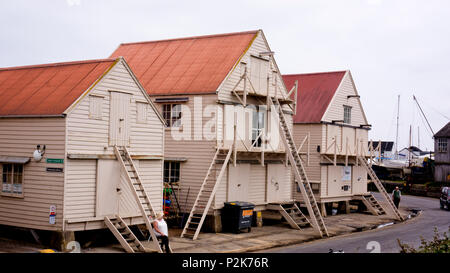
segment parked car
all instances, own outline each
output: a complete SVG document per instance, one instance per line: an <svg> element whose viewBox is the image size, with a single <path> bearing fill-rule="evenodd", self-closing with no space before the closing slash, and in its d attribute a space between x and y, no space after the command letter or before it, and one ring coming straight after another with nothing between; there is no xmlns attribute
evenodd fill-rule
<svg viewBox="0 0 450 273"><path fill-rule="evenodd" d="M450 187L443 187L441 191L440 202L440 208L442 209L447 208L447 210L450 210Z"/></svg>

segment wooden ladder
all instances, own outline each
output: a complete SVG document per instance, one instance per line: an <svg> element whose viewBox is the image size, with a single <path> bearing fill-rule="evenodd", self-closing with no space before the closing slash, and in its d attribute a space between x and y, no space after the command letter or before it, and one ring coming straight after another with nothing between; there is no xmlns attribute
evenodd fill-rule
<svg viewBox="0 0 450 273"><path fill-rule="evenodd" d="M373 215L382 215L386 214L385 210L384 209L378 202L372 194L367 194L369 195L365 195L355 196L354 199L362 201L363 203L367 208Z"/></svg>
<svg viewBox="0 0 450 273"><path fill-rule="evenodd" d="M106 225L110 230L119 242L126 252L130 253L141 252L146 252L146 250L142 244L133 233L128 226L123 220L120 216L116 215L115 217L104 217L104 221Z"/></svg>
<svg viewBox="0 0 450 273"><path fill-rule="evenodd" d="M160 254L162 251L159 244L150 219L154 219L156 215L154 211L149 198L145 190L144 186L137 170L126 147L122 147L114 146L114 151L117 158L123 170L126 174L127 181L130 187L132 193L138 206L147 228L151 235L152 241L155 247Z"/></svg>
<svg viewBox="0 0 450 273"><path fill-rule="evenodd" d="M279 211L280 213L283 217L289 224L292 228L301 230L301 227L304 227L311 226L311 224L304 214L301 211L298 206L294 203L285 203L283 204L270 204L268 205L268 209L275 210Z"/></svg>
<svg viewBox="0 0 450 273"><path fill-rule="evenodd" d="M395 206L390 196L389 195L373 170L369 165L367 161L364 157L358 156L357 157L358 159L367 171L372 180L375 184L378 190L383 196L387 202L389 208L392 213L398 220L403 221L404 221L404 219L398 210Z"/></svg>
<svg viewBox="0 0 450 273"><path fill-rule="evenodd" d="M190 237L194 240L196 240L198 236L211 204L220 183L225 172L232 153L233 149L229 150L221 166L219 175L216 177L212 176L213 171L217 163L216 162L220 156L221 150L217 149L198 194L189 216L181 235L181 237Z"/></svg>
<svg viewBox="0 0 450 273"><path fill-rule="evenodd" d="M276 96L273 100L267 100L273 105L278 113L280 120L279 125L284 137L280 137L283 141L289 161L294 170L295 179L300 189L302 196L307 208L312 226L322 238L324 235L329 236L327 229L316 201L300 157L294 143L293 138L287 123L281 106ZM275 106L273 103L274 100Z"/></svg>

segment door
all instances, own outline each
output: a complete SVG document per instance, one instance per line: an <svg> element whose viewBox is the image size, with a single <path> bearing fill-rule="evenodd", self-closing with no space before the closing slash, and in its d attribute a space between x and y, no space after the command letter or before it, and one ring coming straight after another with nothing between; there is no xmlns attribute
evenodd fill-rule
<svg viewBox="0 0 450 273"><path fill-rule="evenodd" d="M97 160L97 190L96 213L97 217L109 216L114 215L119 213L120 179L121 175L119 163L115 160Z"/></svg>
<svg viewBox="0 0 450 273"><path fill-rule="evenodd" d="M267 203L276 203L286 201L285 193L287 189L290 185L290 181L286 181L286 171L283 164L267 164Z"/></svg>
<svg viewBox="0 0 450 273"><path fill-rule="evenodd" d="M364 167L360 166L353 166L352 169L353 169L352 176L352 194L365 194L367 191L367 172Z"/></svg>
<svg viewBox="0 0 450 273"><path fill-rule="evenodd" d="M248 201L248 189L250 178L250 164L237 164L234 167L231 163L228 168L229 173L228 174L228 202L235 201Z"/></svg>
<svg viewBox="0 0 450 273"><path fill-rule="evenodd" d="M120 92L110 92L110 114L109 143L111 147L115 145L120 146L129 146L129 110L130 104L131 94Z"/></svg>

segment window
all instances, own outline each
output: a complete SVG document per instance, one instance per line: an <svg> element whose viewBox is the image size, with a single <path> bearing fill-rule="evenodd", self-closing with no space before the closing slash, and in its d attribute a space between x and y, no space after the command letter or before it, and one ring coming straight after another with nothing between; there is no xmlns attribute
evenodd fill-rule
<svg viewBox="0 0 450 273"><path fill-rule="evenodd" d="M319 194L320 188L320 184L318 183L313 183L309 184L311 185L312 192L315 194Z"/></svg>
<svg viewBox="0 0 450 273"><path fill-rule="evenodd" d="M163 107L163 117L166 121L167 127L180 127L181 123L181 104L164 104Z"/></svg>
<svg viewBox="0 0 450 273"><path fill-rule="evenodd" d="M102 109L103 97L91 95L89 101L89 118L93 119L97 119L101 120L102 118Z"/></svg>
<svg viewBox="0 0 450 273"><path fill-rule="evenodd" d="M180 162L175 162L167 161L169 162L164 162L164 182L171 183L175 182L179 182L180 178Z"/></svg>
<svg viewBox="0 0 450 273"><path fill-rule="evenodd" d="M139 123L146 123L147 121L147 105L149 104L142 102L136 102L136 112L137 110L136 117L136 122Z"/></svg>
<svg viewBox="0 0 450 273"><path fill-rule="evenodd" d="M252 130L252 146L255 147L261 147L262 143L262 132L265 126L265 115L264 111L255 111L257 110L253 111Z"/></svg>
<svg viewBox="0 0 450 273"><path fill-rule="evenodd" d="M448 142L446 138L438 138L437 141L437 148L438 152L447 152L447 142Z"/></svg>
<svg viewBox="0 0 450 273"><path fill-rule="evenodd" d="M8 194L17 195L21 196L23 194L23 190L22 186L23 182L23 165L21 164L3 164L1 168L2 172L2 193Z"/></svg>
<svg viewBox="0 0 450 273"><path fill-rule="evenodd" d="M351 122L351 111L352 107L350 106L348 106L344 105L344 123L350 124Z"/></svg>

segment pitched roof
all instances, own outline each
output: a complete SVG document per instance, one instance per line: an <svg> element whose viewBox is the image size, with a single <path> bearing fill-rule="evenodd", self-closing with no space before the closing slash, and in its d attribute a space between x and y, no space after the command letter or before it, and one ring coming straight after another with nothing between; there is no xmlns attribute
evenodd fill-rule
<svg viewBox="0 0 450 273"><path fill-rule="evenodd" d="M434 137L450 137L450 122L449 122L435 134Z"/></svg>
<svg viewBox="0 0 450 273"><path fill-rule="evenodd" d="M258 31L248 31L235 33L201 36L155 41L121 44L110 57L117 57L121 56L125 58L143 86L149 94L198 94L215 92L233 67L255 39Z"/></svg>
<svg viewBox="0 0 450 273"><path fill-rule="evenodd" d="M0 116L45 116L60 115L98 79L117 61L113 59L104 59L102 60L95 60L26 66L5 68L0 68L0 112Z"/></svg>
<svg viewBox="0 0 450 273"><path fill-rule="evenodd" d="M347 71L338 71L334 72L325 72L317 73L299 74L283 75L283 80L288 91L294 86L296 80L298 80L297 105L297 112L294 116L294 123L319 123L339 86L346 72Z"/></svg>

